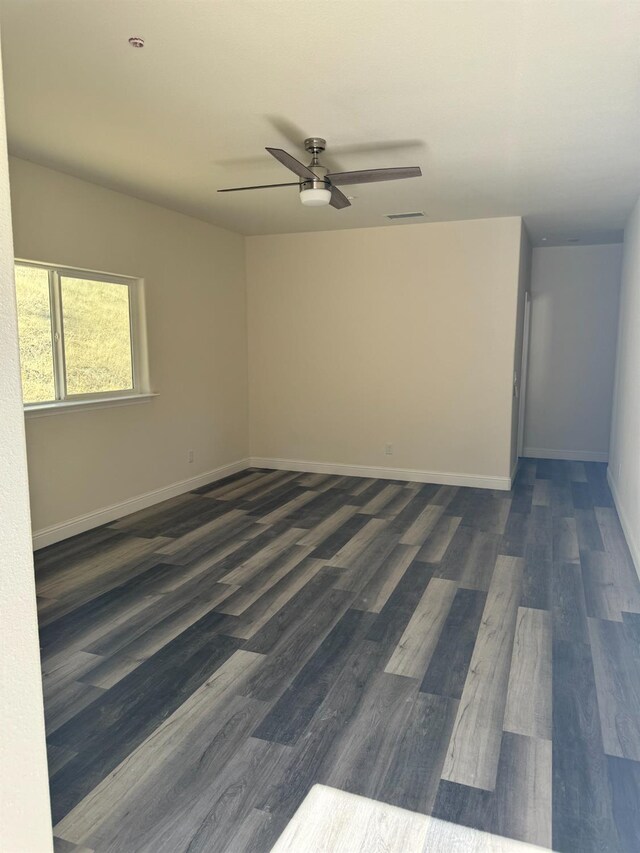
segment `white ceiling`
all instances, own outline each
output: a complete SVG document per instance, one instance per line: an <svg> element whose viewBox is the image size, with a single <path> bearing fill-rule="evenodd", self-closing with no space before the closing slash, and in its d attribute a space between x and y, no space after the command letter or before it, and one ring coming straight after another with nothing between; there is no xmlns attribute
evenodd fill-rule
<svg viewBox="0 0 640 853"><path fill-rule="evenodd" d="M640 193L640 0L518 0L461 2L433 0L57 0L4 0L0 3L9 137L12 153L185 212L245 234L350 228L386 224L385 213L424 210L430 221L523 214L536 244L554 245L574 236L587 243L618 240L627 214ZM327 165L341 170L420 164L424 178L390 183L349 187L354 206L345 210L302 208L295 187L217 195L218 187L290 181L292 175L264 151L264 146L283 147L306 162L300 141L311 134L328 139ZM127 41L134 34L146 38L143 50L132 49Z"/></svg>

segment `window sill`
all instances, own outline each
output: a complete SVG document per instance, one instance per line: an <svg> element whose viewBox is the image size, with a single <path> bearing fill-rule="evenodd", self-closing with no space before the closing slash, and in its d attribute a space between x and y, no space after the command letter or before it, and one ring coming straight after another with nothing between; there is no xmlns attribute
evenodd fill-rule
<svg viewBox="0 0 640 853"><path fill-rule="evenodd" d="M146 403L159 395L155 393L143 393L138 394L90 399L48 403L30 405L24 407L24 414L27 419L67 413L74 411L85 411L110 407L125 406Z"/></svg>

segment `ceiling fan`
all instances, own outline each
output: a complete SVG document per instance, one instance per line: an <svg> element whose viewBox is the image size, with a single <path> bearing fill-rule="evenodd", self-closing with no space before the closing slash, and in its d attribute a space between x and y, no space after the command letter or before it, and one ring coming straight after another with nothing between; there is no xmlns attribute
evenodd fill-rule
<svg viewBox="0 0 640 853"><path fill-rule="evenodd" d="M313 156L308 167L282 149L266 147L266 151L301 179L295 182L221 189L217 192L232 192L286 186L298 186L302 204L309 206L319 206L330 205L339 210L352 204L337 186L393 180L422 176L422 172L419 166L375 169L331 173L319 161L319 155L326 149L326 141L318 137L311 137L304 140L304 148Z"/></svg>

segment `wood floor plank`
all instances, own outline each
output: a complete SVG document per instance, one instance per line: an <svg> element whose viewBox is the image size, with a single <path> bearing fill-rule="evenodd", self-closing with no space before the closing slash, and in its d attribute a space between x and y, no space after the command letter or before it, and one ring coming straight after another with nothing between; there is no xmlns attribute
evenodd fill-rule
<svg viewBox="0 0 640 853"><path fill-rule="evenodd" d="M421 692L459 699L461 698L479 627L486 601L486 593L476 590L458 589L456 593L429 665L420 687Z"/></svg>
<svg viewBox="0 0 640 853"><path fill-rule="evenodd" d="M436 563L441 561L449 546L453 537L457 530L462 519L455 516L442 516L435 524L426 541L420 548L418 559L423 562Z"/></svg>
<svg viewBox="0 0 640 853"><path fill-rule="evenodd" d="M578 461L569 462L570 477L572 481L577 482L587 482L587 479L584 464Z"/></svg>
<svg viewBox="0 0 640 853"><path fill-rule="evenodd" d="M615 509L604 507L595 507L594 511L607 557L611 562L621 611L632 613L640 613L640 581Z"/></svg>
<svg viewBox="0 0 640 853"><path fill-rule="evenodd" d="M217 610L230 615L239 616L307 558L314 549L310 546L304 547L294 544L284 551L277 559L268 563L269 568L268 572L258 572L247 582L215 606ZM317 571L323 564L319 561L314 561Z"/></svg>
<svg viewBox="0 0 640 853"><path fill-rule="evenodd" d="M524 513L518 512L512 509L509 515L503 536L500 538L499 551L500 555L523 557L525 553L528 535L528 530L531 518L530 513Z"/></svg>
<svg viewBox="0 0 640 853"><path fill-rule="evenodd" d="M174 555L202 540L210 540L211 535L221 530L226 530L231 522L237 522L242 523L245 519L245 513L239 510L233 509L226 514L218 517L214 519L207 524L201 526L192 531L188 532L160 548L155 549L155 553L166 555Z"/></svg>
<svg viewBox="0 0 640 853"><path fill-rule="evenodd" d="M342 590L331 589L321 596L311 611L284 633L271 650L267 660L253 678L249 679L246 689L246 695L272 702L285 691L292 681L347 611L350 596ZM249 642L248 646L255 648L257 644ZM362 611L356 611L362 616Z"/></svg>
<svg viewBox="0 0 640 853"><path fill-rule="evenodd" d="M268 525L273 524L286 518L302 508L317 497L319 493L309 490L298 495L285 503L280 507L275 508L269 513L261 515L260 523Z"/></svg>
<svg viewBox="0 0 640 853"><path fill-rule="evenodd" d="M264 566L276 559L299 539L301 535L301 530L297 528L290 528L272 540L266 543L264 547L242 562L221 578L222 583L243 585L253 578ZM303 549L303 556L308 556L309 550Z"/></svg>
<svg viewBox="0 0 640 853"><path fill-rule="evenodd" d="M607 764L608 774L612 795L612 804L613 814L623 853L635 853L638 848L638 839L640 839L640 810L638 806L640 799L640 763L613 757L607 757Z"/></svg>
<svg viewBox="0 0 640 853"><path fill-rule="evenodd" d="M594 510L591 507L586 509L576 509L575 514L577 534L579 546L580 550L600 551L604 551L604 546Z"/></svg>
<svg viewBox="0 0 640 853"><path fill-rule="evenodd" d="M547 548L528 543L525 547L523 573L523 588L521 606L546 610L550 610L551 568L551 560L547 556Z"/></svg>
<svg viewBox="0 0 640 853"><path fill-rule="evenodd" d="M373 615L359 610L348 610L339 620L309 659L253 733L254 737L286 744L294 744L302 734L340 672L345 666L352 650L358 647L366 634L373 620ZM264 687L256 689L255 682L251 687L253 695L265 696Z"/></svg>
<svg viewBox="0 0 640 853"><path fill-rule="evenodd" d="M323 599L328 590L332 589L337 575L337 570L323 567L277 611L268 620L243 646L248 650L268 655L286 636L290 636L294 631L299 630L305 618ZM229 625L225 622L225 630L229 630ZM242 617L236 623L240 624Z"/></svg>
<svg viewBox="0 0 640 853"><path fill-rule="evenodd" d="M361 513L368 515L378 515L392 499L396 497L401 490L402 486L391 484L386 486L376 495L369 500L360 510Z"/></svg>
<svg viewBox="0 0 640 853"><path fill-rule="evenodd" d="M518 605L521 593L523 562L520 558L498 557L463 693L461 698L442 776L445 780L488 790L494 790L499 759L512 650Z"/></svg>
<svg viewBox="0 0 640 853"><path fill-rule="evenodd" d="M255 723L257 714L265 712L267 706L252 700L239 700L234 695L245 679L263 663L263 656L239 649L223 664L182 704L154 731L131 752L56 825L55 832L61 837L78 844L92 837L100 847L109 839L113 845L117 840L123 850L132 843L138 832L144 832L146 821L154 819L153 815L131 812L131 804L136 801L143 803L145 791L151 789L153 802L164 808L169 806L169 797L176 797L180 791L173 785L176 778L191 768L190 758L203 763L199 772L207 774L222 768L238 744L240 733L246 733ZM235 719L235 738L230 737L231 727L227 724ZM236 715L239 708L248 708L247 714ZM218 734L227 738L214 741ZM238 729L238 719L244 720Z"/></svg>
<svg viewBox="0 0 640 853"><path fill-rule="evenodd" d="M42 668L44 697L47 702L52 701L58 692L72 682L78 680L103 659L99 656L80 650L64 656L44 662Z"/></svg>
<svg viewBox="0 0 640 853"><path fill-rule="evenodd" d="M450 735L455 721L458 704L456 700L419 692L412 704L396 750L393 755L383 782L377 789L377 798L389 803L426 814L431 814L437 793Z"/></svg>
<svg viewBox="0 0 640 853"><path fill-rule="evenodd" d="M224 631L227 635L249 640L263 627L299 592L324 568L324 562L307 557L300 562L275 583L269 583L254 602L244 610L241 617L230 624L224 626Z"/></svg>
<svg viewBox="0 0 640 853"><path fill-rule="evenodd" d="M48 737L54 736L59 729L70 721L78 714L91 705L104 695L105 691L95 686L75 681L67 683L52 696L47 697L45 712L45 724Z"/></svg>
<svg viewBox="0 0 640 853"><path fill-rule="evenodd" d="M566 518L573 517L575 511L573 504L571 490L569 482L564 482L552 481L551 490L551 503L552 513L555 518Z"/></svg>
<svg viewBox="0 0 640 853"><path fill-rule="evenodd" d="M120 644L115 637L107 650L109 655L108 660L119 659L135 660L139 663L148 659L212 611L233 592L234 587L221 584L214 584L210 591L187 599L174 610L168 607L164 618L150 618L147 624L136 624L136 631L125 631L129 623L124 624ZM92 676L105 665L101 664L91 669ZM83 675L80 680L91 683L87 675ZM102 639L90 648L101 647ZM163 615L155 612L154 617Z"/></svg>
<svg viewBox="0 0 640 853"><path fill-rule="evenodd" d="M553 560L556 562L577 562L579 559L579 550L576 521L574 517L560 517L556 516L553 520Z"/></svg>
<svg viewBox="0 0 640 853"><path fill-rule="evenodd" d="M533 505L542 506L551 506L551 482L548 480L539 480L535 480L532 499Z"/></svg>
<svg viewBox="0 0 640 853"><path fill-rule="evenodd" d="M614 820L606 757L603 750L592 660L589 646L580 642L561 640L554 637L553 658L553 849L590 852L619 850L618 836Z"/></svg>
<svg viewBox="0 0 640 853"><path fill-rule="evenodd" d="M314 527L310 528L298 541L299 545L304 546L309 545L317 548L328 537L339 529L348 520L356 513L358 507L345 505L333 512L321 521ZM362 518L363 525L367 521Z"/></svg>
<svg viewBox="0 0 640 853"><path fill-rule="evenodd" d="M416 557L419 550L418 546L397 545L391 552L375 574L369 581L356 599L352 606L356 609L361 609L376 613L380 612L408 568Z"/></svg>
<svg viewBox="0 0 640 853"><path fill-rule="evenodd" d="M287 762L290 748L276 743L249 738L242 743L225 767L225 773L210 777L205 796L190 799L182 811L180 822L173 820L167 815L160 818L152 830L148 832L140 849L141 853L172 853L180 849L186 849L195 853L209 853L214 850L228 850L235 828L247 815L251 814L260 795L276 784Z"/></svg>
<svg viewBox="0 0 640 853"><path fill-rule="evenodd" d="M356 513L347 518L340 526L331 533L323 538L311 555L315 558L330 562L338 556L344 549L348 549L352 541L364 527L374 521L380 521L364 515ZM373 526L368 529L372 536L378 528ZM306 536L300 542L306 542ZM350 551L354 552L353 546Z"/></svg>
<svg viewBox="0 0 640 853"><path fill-rule="evenodd" d="M390 659L385 668L385 672L422 680L435 649L442 629L455 596L457 589L457 583L437 578L432 578Z"/></svg>
<svg viewBox="0 0 640 853"><path fill-rule="evenodd" d="M431 504L426 507L401 536L400 540L400 544L419 546L423 545L426 539L432 531L443 513L443 508L437 505Z"/></svg>
<svg viewBox="0 0 640 853"><path fill-rule="evenodd" d="M622 623L590 618L588 622L594 668L596 690L604 750L608 755L640 761L640 659Z"/></svg>
<svg viewBox="0 0 640 853"><path fill-rule="evenodd" d="M398 536L384 520L383 525L368 542L363 544L358 554L349 560L349 567L341 567L335 586L340 589L346 590L356 595L360 594L364 588L375 576L380 567L384 565L390 557L398 543Z"/></svg>
<svg viewBox="0 0 640 853"><path fill-rule="evenodd" d="M176 622L180 625L173 634L174 637L182 630L182 626L187 627L213 608L218 606L236 591L237 587L218 583L214 579L204 578L204 584L199 578L196 582L180 588L179 592L168 600L166 596L160 596L144 609L136 612L125 622L104 633L95 641L85 646L85 650L94 654L108 657L126 648L130 650L136 640L149 632L159 625L164 626ZM172 635L167 631L167 639L172 639Z"/></svg>
<svg viewBox="0 0 640 853"><path fill-rule="evenodd" d="M265 795L257 805L260 808L287 818L291 817L312 786L326 772L331 746L357 708L368 682L380 664L380 646L370 641L366 641L349 656L348 661L315 714L313 720L295 746L289 747L292 751L290 761L279 783Z"/></svg>
<svg viewBox="0 0 640 853"><path fill-rule="evenodd" d="M400 638L411 618L432 576L432 567L427 564L414 562L409 566L374 622L368 634L368 639L372 640L383 650L385 663L393 652Z"/></svg>
<svg viewBox="0 0 640 853"><path fill-rule="evenodd" d="M62 747L58 747L53 744L47 744L47 758L49 775L53 775L65 765L69 761L75 757L76 753Z"/></svg>
<svg viewBox="0 0 640 853"><path fill-rule="evenodd" d="M217 622L225 617L215 613L205 616L155 655L142 663L130 674L59 728L52 737L52 742L77 751L79 755L63 767L51 780L52 807L54 822L58 821L157 727L159 723L184 702L237 648L238 641L216 635Z"/></svg>
<svg viewBox="0 0 640 853"><path fill-rule="evenodd" d="M516 839L524 843L536 845L535 850L550 848L552 833L552 742L505 733L502 743L495 790L491 792L447 781L441 782L433 809L433 815L451 826L459 825L477 828L487 834L485 841L488 849L504 849L509 851L513 848L506 839ZM493 846L500 837L505 837L505 847Z"/></svg>
<svg viewBox="0 0 640 853"><path fill-rule="evenodd" d="M320 780L325 784L378 800L399 743L403 738L410 713L417 694L418 684L412 679L383 673L377 674L370 682L356 713L335 742L326 761L326 772Z"/></svg>
<svg viewBox="0 0 640 853"><path fill-rule="evenodd" d="M415 496L415 489L404 487L389 501L385 505L377 514L377 517L389 519L394 521L411 503Z"/></svg>
<svg viewBox="0 0 640 853"><path fill-rule="evenodd" d="M38 583L39 594L56 600L68 595L78 602L86 600L85 590L89 589L92 597L122 583L126 578L135 576L138 567L145 565L143 558L157 551L167 540L160 536L151 540L129 536L101 547L98 560L95 554L90 552L77 559L72 559L55 573L43 574Z"/></svg>
<svg viewBox="0 0 640 853"><path fill-rule="evenodd" d="M552 624L554 640L562 640L589 644L586 603L581 568L577 563L568 563L554 563L552 567L551 595L552 609Z"/></svg>
<svg viewBox="0 0 640 853"><path fill-rule="evenodd" d="M551 617L547 611L520 607L518 611L508 686L504 723L504 731L535 738L552 740L552 670Z"/></svg>
<svg viewBox="0 0 640 853"><path fill-rule="evenodd" d="M270 851L275 843L286 827L287 822L283 819L254 807L243 819L230 839L228 847L234 853L261 853L261 851Z"/></svg>
<svg viewBox="0 0 640 853"><path fill-rule="evenodd" d="M613 562L608 554L602 551L581 551L581 558L582 574L587 612L589 616L621 622L624 602L624 593L617 581L615 569Z"/></svg>
<svg viewBox="0 0 640 853"><path fill-rule="evenodd" d="M478 590L486 592L489 588L501 540L499 535L476 530L470 527L461 524L452 538L451 542L440 563L434 570L434 576L456 581L460 587Z"/></svg>
<svg viewBox="0 0 640 853"><path fill-rule="evenodd" d="M550 740L505 733L504 737L495 796L496 818L493 828L493 832L546 848L552 847L552 745Z"/></svg>
<svg viewBox="0 0 640 853"><path fill-rule="evenodd" d="M354 560L360 558L363 550L366 547L381 533L387 529L387 521L375 518L371 518L366 521L363 527L352 536L328 562L329 565L341 568L349 568Z"/></svg>

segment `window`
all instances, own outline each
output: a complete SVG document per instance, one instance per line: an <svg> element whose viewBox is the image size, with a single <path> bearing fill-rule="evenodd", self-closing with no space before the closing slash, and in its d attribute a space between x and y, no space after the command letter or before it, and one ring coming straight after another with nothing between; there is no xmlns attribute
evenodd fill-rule
<svg viewBox="0 0 640 853"><path fill-rule="evenodd" d="M144 340L142 282L138 279L19 261L15 265L23 395L25 407L56 408L78 403L148 396L148 381Z"/></svg>

